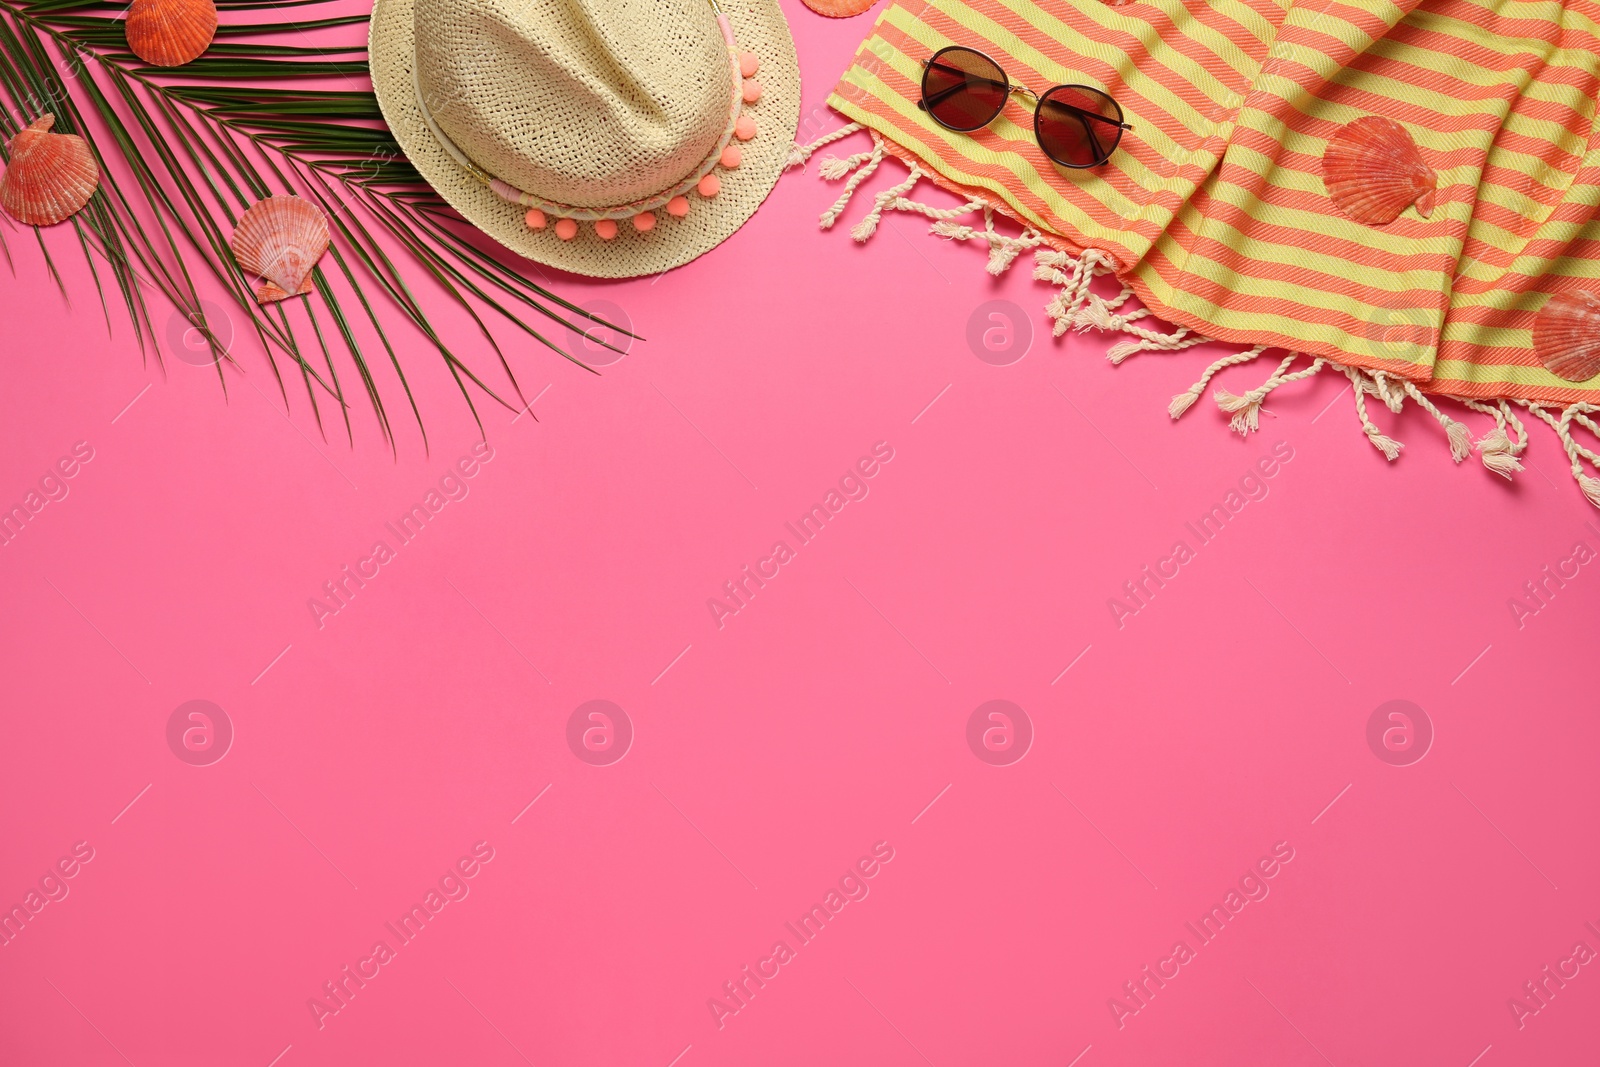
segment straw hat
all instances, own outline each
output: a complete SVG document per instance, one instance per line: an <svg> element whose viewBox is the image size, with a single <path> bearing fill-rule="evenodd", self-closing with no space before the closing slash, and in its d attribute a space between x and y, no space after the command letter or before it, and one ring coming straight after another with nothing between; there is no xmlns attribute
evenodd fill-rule
<svg viewBox="0 0 1600 1067"><path fill-rule="evenodd" d="M782 171L798 125L799 75L793 40L776 0L377 0L372 14L369 49L373 84L384 117L408 159L443 198L473 224L521 255L564 270L599 277L628 277L659 272L689 262L730 236L759 207Z"/></svg>

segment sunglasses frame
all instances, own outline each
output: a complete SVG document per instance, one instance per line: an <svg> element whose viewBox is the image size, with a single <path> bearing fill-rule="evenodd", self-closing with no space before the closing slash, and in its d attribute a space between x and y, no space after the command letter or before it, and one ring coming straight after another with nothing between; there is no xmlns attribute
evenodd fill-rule
<svg viewBox="0 0 1600 1067"><path fill-rule="evenodd" d="M922 61L923 75L919 85L920 95L917 106L941 126L956 132L971 133L990 124L1003 113L1006 102L1012 94L1022 94L1032 98L1034 111L1033 133L1036 143L1053 163L1071 169L1090 169L1106 163L1118 147L1123 133L1135 128L1124 120L1124 113L1119 103L1105 91L1092 86L1077 84L1054 85L1041 94L1023 84L1013 84L1001 64L985 53L967 46L951 45L940 49ZM929 72L941 57L952 52L965 52L981 57L999 71L1002 80L994 83L1004 89L1004 96L998 108L985 121L970 127L957 126L943 121L929 104L926 82ZM1073 163L1058 158L1046 148L1039 127L1041 105L1050 101L1051 96L1061 90L1078 90L1096 94L1109 102L1116 112L1115 119L1059 101L1054 101L1055 106L1072 112L1082 119L1088 119L1116 129L1116 135L1102 157L1091 163ZM1085 131L1090 143L1098 150L1102 145L1086 124ZM947 71L971 79L971 72L952 67L944 67Z"/></svg>

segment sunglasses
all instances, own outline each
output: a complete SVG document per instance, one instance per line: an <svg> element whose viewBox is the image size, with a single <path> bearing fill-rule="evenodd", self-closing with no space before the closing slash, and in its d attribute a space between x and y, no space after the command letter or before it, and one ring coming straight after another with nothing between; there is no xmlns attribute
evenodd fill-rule
<svg viewBox="0 0 1600 1067"><path fill-rule="evenodd" d="M1022 93L1035 100L1034 132L1038 145L1053 162L1068 168L1091 168L1105 163L1120 142L1123 132L1134 128L1123 120L1123 110L1106 92L1084 85L1057 85L1040 94L1022 85L1012 85L1003 69L989 56L970 48L950 45L924 61L919 106L939 124L956 132L972 132L989 124L1001 113L1011 93Z"/></svg>

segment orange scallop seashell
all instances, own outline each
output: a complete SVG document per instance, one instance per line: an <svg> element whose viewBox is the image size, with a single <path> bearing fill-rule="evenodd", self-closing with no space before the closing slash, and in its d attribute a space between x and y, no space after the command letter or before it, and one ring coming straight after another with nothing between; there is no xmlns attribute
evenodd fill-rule
<svg viewBox="0 0 1600 1067"><path fill-rule="evenodd" d="M213 0L133 0L125 19L125 32L129 47L139 58L152 65L164 67L182 66L199 57L210 45L218 25L217 9Z"/></svg>
<svg viewBox="0 0 1600 1067"><path fill-rule="evenodd" d="M237 262L245 272L261 277L268 283L257 291L258 303L266 303L310 292L312 287L311 271L328 247L330 240L328 223L322 211L312 203L294 195L281 195L262 200L248 209L240 219L230 241Z"/></svg>
<svg viewBox="0 0 1600 1067"><path fill-rule="evenodd" d="M55 121L54 114L45 114L15 135L8 143L9 164L0 180L0 207L19 221L34 226L50 225L63 221L86 205L98 187L99 169L90 149L81 137L71 134L57 134L49 132Z"/></svg>
<svg viewBox="0 0 1600 1067"><path fill-rule="evenodd" d="M1328 143L1321 163L1327 193L1343 214L1356 221L1374 225L1387 224L1414 204L1422 218L1429 218L1436 202L1437 174L1426 162L1408 131L1395 121L1379 116L1367 116L1345 125Z"/></svg>
<svg viewBox="0 0 1600 1067"><path fill-rule="evenodd" d="M1557 376L1571 382L1585 382L1600 372L1600 293L1587 290L1576 290L1551 297L1535 317L1532 334L1534 352L1541 364Z"/></svg>
<svg viewBox="0 0 1600 1067"><path fill-rule="evenodd" d="M804 0L807 7L821 15L836 18L851 17L862 13L871 7L876 0Z"/></svg>

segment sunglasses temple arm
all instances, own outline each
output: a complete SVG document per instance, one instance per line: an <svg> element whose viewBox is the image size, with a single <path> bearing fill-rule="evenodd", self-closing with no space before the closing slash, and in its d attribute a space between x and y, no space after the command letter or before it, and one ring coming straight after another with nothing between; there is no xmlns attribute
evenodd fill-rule
<svg viewBox="0 0 1600 1067"><path fill-rule="evenodd" d="M967 84L958 84L938 91L932 94L925 94L919 102L919 107L935 106L968 88Z"/></svg>
<svg viewBox="0 0 1600 1067"><path fill-rule="evenodd" d="M1071 111L1083 118L1091 119L1100 123L1113 126L1125 131L1130 131L1134 129L1133 125L1104 116L1091 111L1056 101L1051 101L1053 106L1061 107Z"/></svg>
<svg viewBox="0 0 1600 1067"><path fill-rule="evenodd" d="M1082 113L1087 117L1103 124L1110 125L1127 132L1135 128L1131 124L1111 119L1093 112L1083 111Z"/></svg>

